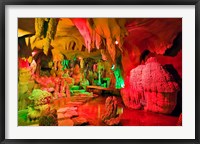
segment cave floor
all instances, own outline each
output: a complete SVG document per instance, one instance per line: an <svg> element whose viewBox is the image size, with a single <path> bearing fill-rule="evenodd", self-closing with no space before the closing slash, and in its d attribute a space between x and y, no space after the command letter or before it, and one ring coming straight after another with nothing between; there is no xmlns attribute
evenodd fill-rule
<svg viewBox="0 0 200 144"><path fill-rule="evenodd" d="M77 97L65 98L61 98L54 100L51 106L58 110L63 108L63 109L71 107L76 107L77 111L78 117L83 119L84 120L82 121L87 120L89 126L105 126L105 124L101 122L101 115L104 113L105 109L105 104L106 96L100 96L96 97ZM151 112L147 112L143 110L137 110L129 109L123 106L122 101L120 97L118 97L119 107L123 107L123 115L122 113L121 118L120 125L123 126L175 126L178 120L178 116L165 115ZM69 119L65 118L61 118L63 119L58 119L58 125L61 126L68 126L73 125L73 121Z"/></svg>

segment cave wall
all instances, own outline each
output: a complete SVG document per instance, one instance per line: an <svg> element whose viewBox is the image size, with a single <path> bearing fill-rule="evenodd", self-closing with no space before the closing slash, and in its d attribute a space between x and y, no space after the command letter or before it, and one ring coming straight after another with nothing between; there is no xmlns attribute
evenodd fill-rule
<svg viewBox="0 0 200 144"><path fill-rule="evenodd" d="M181 33L182 29L182 19L173 19L175 18L169 19L164 19L160 18L162 19L134 19L134 21L131 21L127 22L126 27L128 31L128 36L125 37L123 46L124 50L122 54L122 62L124 73L125 75L129 75L131 69L132 69L141 64L140 57L145 50L149 50L151 54L152 54L157 57L159 62L162 64L172 64L177 70L180 75L182 75L182 51L181 53L182 46L182 42L180 39L176 40L177 36L182 37L177 34ZM175 54L177 55L170 56L170 53L166 55L166 50L171 49L169 48L178 49L180 50Z"/></svg>
<svg viewBox="0 0 200 144"><path fill-rule="evenodd" d="M181 91L182 85L182 29L182 19L134 19L134 21L128 20L126 27L129 33L125 38L123 46L124 50L122 54L122 65L124 73L125 84L125 88L121 90L122 99L126 99L125 105L131 108L140 109L141 107L137 104L141 102L136 100L140 97L138 94L138 90L133 89L132 83L137 88L137 84L135 85L131 79L132 75L137 75L137 72L131 73L134 69L139 67L145 65L146 61L151 57L155 57L158 63L168 72L172 75L174 80L176 81L180 88L180 90L175 97L177 97L173 100L168 100L172 103L177 103L174 109L176 114L181 112L182 106L182 95ZM159 112L153 109L150 111ZM158 98L156 102L160 101ZM167 113L172 113L172 109L171 111ZM157 96L155 94L155 99Z"/></svg>
<svg viewBox="0 0 200 144"><path fill-rule="evenodd" d="M182 43L182 18L130 18L122 19L118 18L114 19L108 18L81 18L73 19L65 18L63 19L59 19L57 26L56 32L54 36L54 40L51 41L52 50L54 62L59 58L58 53L62 56L72 57L68 54L72 52L71 56L78 53L84 52L84 58L89 57L94 57L98 56L102 54L102 57L109 59L112 64L117 64L117 66L122 66L123 70L123 75L125 82L125 88L121 91L126 90L131 92L133 91L129 88L130 84L130 72L135 68L145 64L149 57L155 57L157 62L163 66L162 68L167 70L169 73L173 73L174 79L178 83L180 88L182 87ZM43 49L44 39L36 39L33 31L29 33L25 33L26 35L29 34L28 40L22 41L22 44L19 43L19 48L26 43L30 49L38 48ZM21 30L28 31L26 28L22 29L23 24L19 24L19 29ZM121 59L121 64L117 63L118 59ZM180 92L178 97L182 97ZM181 106L181 101L177 100L180 104ZM34 30L34 25L31 26ZM88 52L86 57L85 52ZM17 32L21 34L22 31ZM95 51L98 51L97 55ZM160 71L154 72L156 73ZM114 43L117 42L118 44Z"/></svg>

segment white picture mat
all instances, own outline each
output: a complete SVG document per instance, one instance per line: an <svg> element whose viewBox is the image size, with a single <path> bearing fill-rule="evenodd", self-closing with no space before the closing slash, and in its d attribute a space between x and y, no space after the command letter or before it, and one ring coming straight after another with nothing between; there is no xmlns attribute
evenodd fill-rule
<svg viewBox="0 0 200 144"><path fill-rule="evenodd" d="M5 119L6 125L5 138L8 139L194 139L195 137L195 6L170 6L128 6L33 6L7 5L5 8L5 46L6 56L5 63L6 61L5 73L6 78L5 113ZM17 72L18 46L17 29L18 17L131 17L140 18L142 17L161 18L169 17L182 18L182 24L183 28L182 33L182 64L182 89L183 101L182 99L183 109L183 126L121 126L103 127L99 126L69 127L37 127L17 126L17 79L18 77Z"/></svg>

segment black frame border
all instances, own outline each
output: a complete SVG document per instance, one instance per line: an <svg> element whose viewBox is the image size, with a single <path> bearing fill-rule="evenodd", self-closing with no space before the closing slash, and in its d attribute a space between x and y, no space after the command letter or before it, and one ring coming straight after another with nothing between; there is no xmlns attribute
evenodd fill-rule
<svg viewBox="0 0 200 144"><path fill-rule="evenodd" d="M199 77L200 68L199 64L200 58L200 6L200 0L122 0L124 1L116 0L115 1L109 0L55 0L57 1L51 0L0 0L0 11L1 9L0 23L1 27L0 28L0 85L1 83L0 90L1 95L0 98L0 142L4 144L11 143L22 144L31 143L35 143L39 144L48 143L50 144L55 143L68 143L72 144L79 143L86 143L91 144L96 143L98 144L103 143L107 144L108 143L118 144L116 143L131 144L135 143L139 144L143 144L147 143L158 144L162 143L165 144L200 144L200 139L199 134L200 127L199 123L200 121L200 117L199 88L198 88L200 80ZM5 5L194 5L195 7L195 139L137 139L58 139L60 140L52 139L54 140L48 139L5 139L5 88L6 90L5 83L5 26Z"/></svg>

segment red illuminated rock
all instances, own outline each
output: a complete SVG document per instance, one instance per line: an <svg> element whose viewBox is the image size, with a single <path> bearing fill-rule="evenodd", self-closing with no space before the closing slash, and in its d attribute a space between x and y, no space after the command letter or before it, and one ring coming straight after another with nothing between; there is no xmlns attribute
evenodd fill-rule
<svg viewBox="0 0 200 144"><path fill-rule="evenodd" d="M88 125L88 120L86 118L80 117L74 117L76 118L72 118L73 122L74 122L74 126Z"/></svg>
<svg viewBox="0 0 200 144"><path fill-rule="evenodd" d="M162 55L166 52L167 49L171 48L174 42L174 40L177 36L182 30L182 19L166 18L167 19L159 18L152 19L144 18L137 18L135 19L130 19L126 24L126 28L128 32L128 36L125 37L123 47L124 52L122 55L122 61L124 72L125 74L129 74L130 70L131 70L140 64L140 57L142 53L146 50L148 50L152 53L161 55L162 57L166 57ZM174 57L168 57L166 62L166 58L162 59L162 63L164 63L168 62L173 65L176 69L180 67L182 62L180 57L178 60L181 63L177 63L177 59L174 59ZM159 59L159 63L161 61L160 57Z"/></svg>
<svg viewBox="0 0 200 144"><path fill-rule="evenodd" d="M182 113L181 113L178 119L178 121L176 125L178 126L182 126Z"/></svg>
<svg viewBox="0 0 200 144"><path fill-rule="evenodd" d="M102 117L102 119L103 121L107 119L109 119L115 117L116 117L117 109L117 99L114 97L109 97L106 99L105 106L106 111Z"/></svg>
<svg viewBox="0 0 200 144"><path fill-rule="evenodd" d="M72 21L76 26L83 37L85 41L85 45L89 52L90 52L91 48L92 38L91 40L91 35L90 31L91 31L88 22L87 24L87 19L83 18L71 18Z"/></svg>
<svg viewBox="0 0 200 144"><path fill-rule="evenodd" d="M62 120L58 120L58 126L73 126L74 124L74 122L70 119L64 119Z"/></svg>
<svg viewBox="0 0 200 144"><path fill-rule="evenodd" d="M112 125L118 125L120 121L120 114L119 116L118 111L117 98L113 96L113 97L111 96L107 98L105 104L105 112L102 116L102 121L106 124L111 126Z"/></svg>
<svg viewBox="0 0 200 144"><path fill-rule="evenodd" d="M177 101L177 92L179 91L179 87L177 82L173 79L172 75L165 70L162 66L162 65L157 62L156 58L152 57L147 60L148 61L144 64L146 65L141 65L131 70L130 75L128 82L124 82L128 85L127 87L121 90L122 97L125 105L128 107L136 109L140 109L144 107L145 110L161 113L170 114L174 109L176 105Z"/></svg>
<svg viewBox="0 0 200 144"><path fill-rule="evenodd" d="M106 124L110 126L119 125L121 118L122 117L115 117L117 118L112 118L104 121Z"/></svg>
<svg viewBox="0 0 200 144"><path fill-rule="evenodd" d="M62 119L76 117L78 116L77 107L64 107L66 108L61 108L57 110L58 119Z"/></svg>

